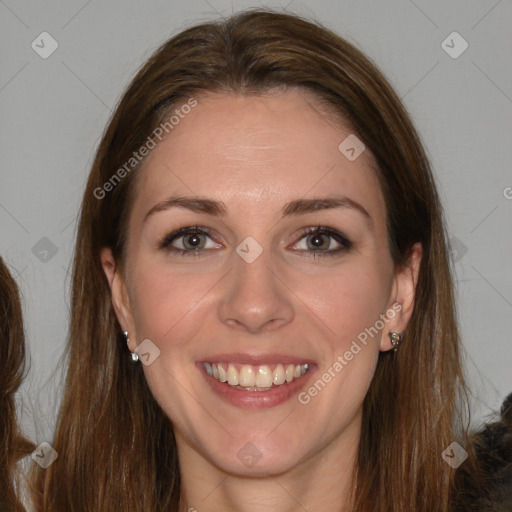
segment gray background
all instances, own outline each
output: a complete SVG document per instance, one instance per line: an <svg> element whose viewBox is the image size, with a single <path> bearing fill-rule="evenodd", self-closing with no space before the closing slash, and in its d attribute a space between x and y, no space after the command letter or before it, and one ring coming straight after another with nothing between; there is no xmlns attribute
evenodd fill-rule
<svg viewBox="0 0 512 512"><path fill-rule="evenodd" d="M62 356L68 325L69 274L78 208L95 149L111 112L136 70L159 44L186 26L258 5L287 9L320 21L361 48L379 65L401 96L421 134L434 167L445 208L456 268L459 312L475 406L475 419L481 421L512 389L512 240L511 231L512 209L512 2L508 0L386 0L293 1L260 3L216 0L168 1L52 1L0 0L0 128L1 132L0 169L0 251L10 266L23 293L27 340L31 356L31 368L20 395L20 408L26 433L38 442L51 439L62 382ZM58 49L45 60L30 46L33 41L46 51L51 47L47 38L41 43L40 33L47 32L58 42ZM447 37L456 30L469 45L466 51L454 59L445 50L459 53L464 41Z"/></svg>

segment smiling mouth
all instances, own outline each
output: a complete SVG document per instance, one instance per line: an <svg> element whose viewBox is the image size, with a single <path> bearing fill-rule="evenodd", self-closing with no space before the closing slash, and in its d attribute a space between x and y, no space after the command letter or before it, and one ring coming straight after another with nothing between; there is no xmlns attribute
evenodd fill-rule
<svg viewBox="0 0 512 512"><path fill-rule="evenodd" d="M297 364L288 364L262 365L258 366L245 364L203 362L204 368L207 374L220 382L226 383L236 389L247 391L268 391L282 385L284 385L300 378L308 372L309 368L309 363Z"/></svg>

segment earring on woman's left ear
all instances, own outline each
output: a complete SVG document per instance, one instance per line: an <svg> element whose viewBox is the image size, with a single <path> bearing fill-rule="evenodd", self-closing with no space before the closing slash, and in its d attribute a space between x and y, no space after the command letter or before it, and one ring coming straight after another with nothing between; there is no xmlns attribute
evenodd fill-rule
<svg viewBox="0 0 512 512"><path fill-rule="evenodd" d="M394 352L396 352L402 340L402 334L393 331L389 331L388 335L392 344Z"/></svg>

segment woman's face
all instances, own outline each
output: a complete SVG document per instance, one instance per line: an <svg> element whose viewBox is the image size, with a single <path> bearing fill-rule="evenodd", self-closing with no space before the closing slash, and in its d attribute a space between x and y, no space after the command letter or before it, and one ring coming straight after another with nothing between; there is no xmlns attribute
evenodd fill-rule
<svg viewBox="0 0 512 512"><path fill-rule="evenodd" d="M102 254L120 324L129 332L131 351L144 340L143 370L152 393L174 425L180 457L210 463L227 472L250 475L277 474L308 461L358 444L362 403L375 370L379 351L391 349L388 330L403 331L411 312L415 277L412 272L395 270L389 251L385 219L385 205L368 150L360 152L352 137L339 147L349 134L318 109L310 93L291 91L252 96L211 94L197 98L198 103L153 150L141 170L129 226L125 275L108 272L109 250ZM189 232L172 234L185 227Z"/></svg>

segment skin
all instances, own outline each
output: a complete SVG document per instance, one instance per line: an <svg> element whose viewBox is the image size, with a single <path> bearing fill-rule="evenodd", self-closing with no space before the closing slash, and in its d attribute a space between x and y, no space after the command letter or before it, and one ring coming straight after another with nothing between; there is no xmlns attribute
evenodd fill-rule
<svg viewBox="0 0 512 512"><path fill-rule="evenodd" d="M130 216L125 273L120 271L108 247L101 250L102 263L111 287L113 305L122 328L129 331L130 351L148 337L160 350L160 356L143 369L151 390L161 407L174 423L182 475L183 511L193 507L200 512L224 510L253 511L309 510L338 511L346 501L360 435L362 403L374 373L379 352L392 349L387 331L403 332L412 313L421 249L415 245L409 267L395 268L388 248L384 201L373 167L373 159L368 150L351 162L337 148L350 132L316 107L312 96L304 91L290 90L255 96L208 94L198 98L198 104L152 152L140 172L137 194ZM348 350L358 334L372 325L396 303L402 308L368 344L305 406L294 397L275 407L244 410L221 400L206 384L195 363L220 353L285 353L314 361L308 387ZM213 235L200 235L204 250L200 256L182 256L157 247L158 240L178 228L197 225L211 228ZM321 197L345 196L365 207L370 219L355 208L335 208L281 218L281 209L290 200ZM172 195L202 196L224 202L228 214L219 217L175 207L157 212L144 221L147 212ZM314 235L303 235L304 228L321 225L340 231L354 244L350 249L330 256L312 258ZM235 252L238 245L251 235L264 251L250 264ZM236 453L250 441L261 457L251 468L242 463ZM326 234L321 239L324 253L341 245ZM187 236L172 242L181 249Z"/></svg>

